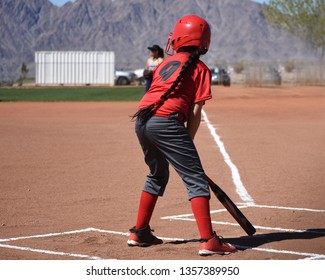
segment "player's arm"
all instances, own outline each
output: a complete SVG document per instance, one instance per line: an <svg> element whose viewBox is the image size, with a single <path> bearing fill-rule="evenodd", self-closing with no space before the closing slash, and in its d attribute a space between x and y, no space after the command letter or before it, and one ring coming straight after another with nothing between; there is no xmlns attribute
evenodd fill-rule
<svg viewBox="0 0 325 280"><path fill-rule="evenodd" d="M189 134L192 139L194 139L196 133L200 125L201 117L201 111L204 104L204 101L200 101L202 102L195 103L190 113L189 118L187 123L187 127Z"/></svg>

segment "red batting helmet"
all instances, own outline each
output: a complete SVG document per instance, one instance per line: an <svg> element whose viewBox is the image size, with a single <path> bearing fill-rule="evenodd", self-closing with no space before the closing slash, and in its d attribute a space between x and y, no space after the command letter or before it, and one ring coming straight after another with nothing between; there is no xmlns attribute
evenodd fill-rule
<svg viewBox="0 0 325 280"><path fill-rule="evenodd" d="M173 33L170 33L169 36L165 51L168 54L170 47L177 52L181 47L188 46L196 46L200 49L202 54L206 53L209 49L211 33L209 24L202 18L198 16L194 15L188 15L182 17L176 22Z"/></svg>

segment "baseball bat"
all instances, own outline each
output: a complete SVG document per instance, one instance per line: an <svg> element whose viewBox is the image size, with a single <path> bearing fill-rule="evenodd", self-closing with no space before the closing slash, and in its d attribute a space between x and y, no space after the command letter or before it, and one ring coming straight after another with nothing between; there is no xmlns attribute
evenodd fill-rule
<svg viewBox="0 0 325 280"><path fill-rule="evenodd" d="M212 191L214 193L217 198L223 205L227 210L239 224L249 236L255 234L256 230L255 228L245 216L238 208L235 204L223 190L206 175L207 180Z"/></svg>

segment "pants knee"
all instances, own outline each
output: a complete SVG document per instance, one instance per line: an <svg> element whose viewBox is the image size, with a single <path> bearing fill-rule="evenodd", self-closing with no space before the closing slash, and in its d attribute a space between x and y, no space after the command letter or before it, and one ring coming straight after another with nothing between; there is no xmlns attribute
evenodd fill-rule
<svg viewBox="0 0 325 280"><path fill-rule="evenodd" d="M165 190L169 179L169 171L165 172L164 176L157 177L153 177L149 175L148 176L144 187L144 191L160 196L163 196Z"/></svg>

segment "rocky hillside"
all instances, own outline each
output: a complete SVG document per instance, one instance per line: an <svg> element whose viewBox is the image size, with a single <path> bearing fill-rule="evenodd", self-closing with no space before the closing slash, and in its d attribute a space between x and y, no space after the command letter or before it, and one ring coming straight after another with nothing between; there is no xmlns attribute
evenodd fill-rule
<svg viewBox="0 0 325 280"><path fill-rule="evenodd" d="M211 67L218 61L236 62L242 60L282 60L310 58L316 54L310 50L298 39L285 32L270 26L263 17L262 6L249 0L151 0L78 0L73 3L68 3L62 7L53 6L48 0L0 0L0 80L18 78L21 64L25 62L30 70L29 76L34 76L34 51L51 50L114 51L116 55L116 67L121 68L142 68L148 55L147 46L154 44L158 44L164 47L168 35L177 19L186 14L196 14L207 19L212 28L212 41L210 50L204 59Z"/></svg>

